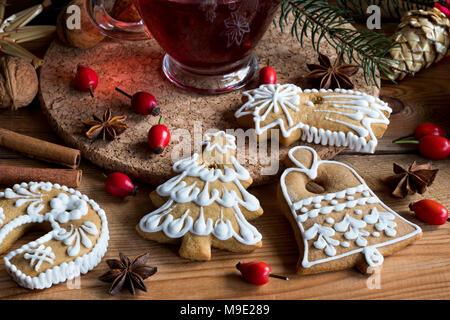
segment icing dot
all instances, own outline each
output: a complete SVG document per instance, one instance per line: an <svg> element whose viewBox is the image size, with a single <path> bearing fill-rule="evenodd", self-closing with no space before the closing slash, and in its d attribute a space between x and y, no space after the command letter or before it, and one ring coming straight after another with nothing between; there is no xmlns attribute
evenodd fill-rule
<svg viewBox="0 0 450 320"><path fill-rule="evenodd" d="M373 232L372 235L374 237L379 237L380 235L380 233L378 232Z"/></svg>
<svg viewBox="0 0 450 320"><path fill-rule="evenodd" d="M354 198L353 196L349 196L348 195L347 200L351 201L355 199Z"/></svg>
<svg viewBox="0 0 450 320"><path fill-rule="evenodd" d="M340 243L341 246L345 248L348 248L350 246L349 242L344 241Z"/></svg>
<svg viewBox="0 0 450 320"><path fill-rule="evenodd" d="M307 208L304 207L299 210L303 213L304 213L308 211Z"/></svg>
<svg viewBox="0 0 450 320"><path fill-rule="evenodd" d="M363 194L366 198L367 197L371 194L367 191L364 191Z"/></svg>
<svg viewBox="0 0 450 320"><path fill-rule="evenodd" d="M312 106L310 107L314 106L314 103L310 101L307 101L306 104L308 106Z"/></svg>
<svg viewBox="0 0 450 320"><path fill-rule="evenodd" d="M354 212L355 214L360 215L362 214L362 210L356 209Z"/></svg>
<svg viewBox="0 0 450 320"><path fill-rule="evenodd" d="M334 223L334 219L329 217L328 219L327 217L325 221L330 224L333 224Z"/></svg>
<svg viewBox="0 0 450 320"><path fill-rule="evenodd" d="M337 200L333 200L329 202L333 205L339 204L338 203L338 201Z"/></svg>
<svg viewBox="0 0 450 320"><path fill-rule="evenodd" d="M321 206L318 202L317 204L314 204L314 208L321 208Z"/></svg>

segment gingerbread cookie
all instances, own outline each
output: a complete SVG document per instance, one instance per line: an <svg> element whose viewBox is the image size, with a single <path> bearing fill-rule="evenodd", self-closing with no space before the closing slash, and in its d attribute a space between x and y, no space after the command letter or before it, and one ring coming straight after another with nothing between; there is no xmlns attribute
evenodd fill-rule
<svg viewBox="0 0 450 320"><path fill-rule="evenodd" d="M254 128L259 139L268 139L268 129L281 129L281 135L279 139L281 144L288 146L294 142L300 140L312 143L333 146L344 146L356 151L373 153L377 145L377 139L382 137L389 123L388 117L392 111L387 104L379 99L361 92L342 89L331 90L320 89L304 90L292 84L267 84L255 89L244 92L243 100L245 104L235 112L235 116L240 126L247 128Z"/></svg>
<svg viewBox="0 0 450 320"><path fill-rule="evenodd" d="M383 256L387 256L420 238L422 234L420 227L406 220L383 203L371 190L355 170L344 163L320 160L314 149L304 146L299 146L290 150L286 169L281 176L278 191L278 200L284 213L293 227L300 253L304 257L299 259L297 266L298 273L307 274L343 269L355 266L363 272L368 273L374 272L376 267L381 267L384 260Z"/></svg>
<svg viewBox="0 0 450 320"><path fill-rule="evenodd" d="M261 234L247 220L255 219L263 213L258 199L246 190L251 185L252 180L248 171L240 165L235 157L236 153L235 137L220 131L215 133L206 135L206 140L202 143L203 149L202 154L196 153L190 157L176 162L173 167L173 171L178 174L157 188L150 196L153 204L159 208L143 217L137 226L138 233L144 238L164 243L181 243L179 253L182 257L193 260L211 260L211 247L228 250L234 252L249 252L261 246Z"/></svg>
<svg viewBox="0 0 450 320"><path fill-rule="evenodd" d="M108 244L109 236L107 221L105 213L94 201L74 189L47 182L29 182L15 185L0 192L0 253L5 252L17 240L28 231L37 227L41 227L48 232L43 236L7 254L4 258L6 270L19 285L31 289L43 289L86 273L95 267L99 263L106 252Z"/></svg>

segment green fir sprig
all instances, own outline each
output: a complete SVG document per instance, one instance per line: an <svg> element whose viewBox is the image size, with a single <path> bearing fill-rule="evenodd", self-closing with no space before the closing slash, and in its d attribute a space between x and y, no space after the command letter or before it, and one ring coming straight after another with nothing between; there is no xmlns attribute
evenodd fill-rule
<svg viewBox="0 0 450 320"><path fill-rule="evenodd" d="M325 41L335 48L337 52L341 54L344 61L345 62L358 64L364 72L364 77L367 84L374 84L379 87L379 81L380 73L384 78L388 78L392 73L392 61L386 58L387 53L398 44L386 38L383 34L367 30L356 30L348 28L348 24L355 23L349 11L344 8L331 5L326 1L322 0L282 0L281 5L281 14L279 20L279 25L282 31L291 23L291 34L296 37L303 47L304 38L308 37L312 43L314 49L318 52L320 51L320 44ZM291 14L293 17L293 21L288 21Z"/></svg>

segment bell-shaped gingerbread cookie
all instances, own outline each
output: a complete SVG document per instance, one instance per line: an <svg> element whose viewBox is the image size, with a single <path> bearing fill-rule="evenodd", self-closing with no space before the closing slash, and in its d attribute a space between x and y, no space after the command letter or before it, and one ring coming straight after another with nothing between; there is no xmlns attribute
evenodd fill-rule
<svg viewBox="0 0 450 320"><path fill-rule="evenodd" d="M236 150L235 137L222 131L211 134L206 134L206 140L202 143L203 149L201 154L196 153L190 157L174 163L173 170L177 175L158 187L150 196L153 204L159 208L143 217L137 226L138 233L144 238L164 243L180 243L179 255L190 260L211 260L211 247L237 252L249 252L261 246L261 234L247 220L255 219L263 213L258 199L246 190L252 182L249 172L239 164L235 156Z"/></svg>
<svg viewBox="0 0 450 320"><path fill-rule="evenodd" d="M39 238L7 254L4 258L6 269L16 282L22 286L31 289L43 289L72 279L91 270L99 263L106 252L109 238L108 224L104 210L100 208L98 204L76 190L55 184L40 182L29 182L15 185L0 192L0 253L4 252L25 233L32 228L40 227L46 230L46 234Z"/></svg>
<svg viewBox="0 0 450 320"><path fill-rule="evenodd" d="M392 111L387 104L380 99L359 91L340 89L330 90L302 89L292 84L267 84L255 89L244 92L243 100L244 104L236 111L235 116L242 127L255 129L255 133L259 139L269 139L268 131L272 129L280 129L279 142L287 147L296 141L301 140L310 143L349 148L356 151L374 153L379 139L385 132L389 123L388 117Z"/></svg>
<svg viewBox="0 0 450 320"><path fill-rule="evenodd" d="M278 190L278 199L283 212L293 227L301 256L297 265L297 272L301 274L309 274L356 267L364 273L373 273L383 265L384 257L406 246L421 237L422 233L420 227L410 222L393 211L377 197L353 168L341 162L320 160L314 149L304 146L291 148L287 161L287 169L282 173Z"/></svg>

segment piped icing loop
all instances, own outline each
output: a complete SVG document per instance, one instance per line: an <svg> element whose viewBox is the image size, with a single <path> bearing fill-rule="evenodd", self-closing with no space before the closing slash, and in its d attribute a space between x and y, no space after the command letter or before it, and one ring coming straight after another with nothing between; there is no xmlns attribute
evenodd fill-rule
<svg viewBox="0 0 450 320"><path fill-rule="evenodd" d="M155 194L166 202L160 207L142 218L139 223L138 230L147 233L163 232L168 238L181 238L189 234L200 236L213 236L222 242L232 238L244 245L251 246L258 244L263 236L247 220L245 216L249 212L257 212L262 211L258 199L247 191L243 184L251 181L249 172L239 164L235 156L236 145L234 137L220 130L219 132L207 134L204 142L202 142L203 154L194 154L188 158L177 161L173 166L173 171L178 174L155 189ZM207 163L203 161L205 153L210 153L214 150L226 155L230 162L226 164Z"/></svg>
<svg viewBox="0 0 450 320"><path fill-rule="evenodd" d="M17 210L8 216L3 215L3 219L10 219L0 227L0 243L7 241L14 241L18 235L13 231L26 225L34 223L50 222L52 230L43 236L7 254L4 258L6 268L16 282L25 287L32 289L40 289L47 288L54 284L62 282L89 271L97 265L107 250L109 234L105 212L92 200L74 189L47 182L29 182L15 185L0 193L0 211L4 213L3 203L10 201ZM30 275L25 267L27 264L35 271L36 275ZM54 250L61 245L68 248L64 251L65 256L61 256L61 250ZM43 208L49 208L46 213Z"/></svg>
<svg viewBox="0 0 450 320"><path fill-rule="evenodd" d="M359 152L368 152L373 153L378 143L377 136L374 132L373 125L379 124L385 126L389 124L388 116L392 111L384 101L362 92L344 89L326 90L308 89L304 90L292 84L270 84L242 93L248 101L235 112L236 119L251 115L253 118L256 135L261 135L273 128L279 128L283 137L288 139L296 130L301 130L301 140L311 143L334 146L343 146ZM324 119L325 123L321 126L317 123L312 123L303 115L310 113L325 113ZM348 132L331 130L326 122L336 123L347 128ZM320 99L313 101L308 98L309 93L319 95Z"/></svg>
<svg viewBox="0 0 450 320"><path fill-rule="evenodd" d="M288 157L295 166L285 170L280 179L281 194L288 205L303 238L304 255L302 259L302 267L307 268L358 253L363 254L369 266L378 266L382 264L384 258L376 248L389 245L415 236L421 233L421 229L397 214L383 203L370 189L354 169L343 163L334 161L320 160L315 150L305 146L299 146L289 150ZM311 179L317 179L319 168L323 165L332 166L341 172L345 170L352 174L359 184L349 186L342 190L299 199L299 195L295 193L295 186L289 187L286 182L289 174L303 174L307 179L302 179L306 183ZM312 158L311 165L308 169L297 156L305 155L305 151L311 152ZM411 231L398 236L399 224L408 225ZM310 256L310 250L318 250L324 252L322 257L316 255ZM334 218L328 216L332 214Z"/></svg>

